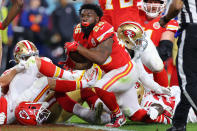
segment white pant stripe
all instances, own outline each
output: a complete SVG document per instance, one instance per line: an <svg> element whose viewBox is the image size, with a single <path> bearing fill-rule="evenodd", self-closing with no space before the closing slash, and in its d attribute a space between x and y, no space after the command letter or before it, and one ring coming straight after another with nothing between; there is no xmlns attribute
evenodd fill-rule
<svg viewBox="0 0 197 131"><path fill-rule="evenodd" d="M187 92L185 86L186 88L187 83L186 76L183 69L183 50L185 42L186 31L185 30L182 32L182 36L180 45L178 53L178 65L179 75L182 81L182 86L183 92L186 97L190 103L195 109L197 112L197 108L195 104Z"/></svg>

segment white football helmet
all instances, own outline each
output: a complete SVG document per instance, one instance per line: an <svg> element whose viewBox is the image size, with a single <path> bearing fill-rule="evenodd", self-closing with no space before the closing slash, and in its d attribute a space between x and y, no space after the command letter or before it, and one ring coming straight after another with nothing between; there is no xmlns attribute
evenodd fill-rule
<svg viewBox="0 0 197 131"><path fill-rule="evenodd" d="M167 2L167 0L143 0L142 5L142 9L146 12L147 16L152 17L150 18L154 18L161 14L164 10L166 6Z"/></svg>
<svg viewBox="0 0 197 131"><path fill-rule="evenodd" d="M147 47L147 43L148 44L145 38L144 30L143 29L140 24L134 22L128 21L123 23L118 27L118 28L117 32L119 40L123 41L126 45L127 48L130 49L135 50L139 50L142 46L143 50Z"/></svg>
<svg viewBox="0 0 197 131"><path fill-rule="evenodd" d="M27 60L29 57L34 56L38 56L39 54L39 52L35 45L31 42L27 40L21 40L23 41L19 41L16 45L14 49L14 56L16 63L19 63L21 59L22 60Z"/></svg>

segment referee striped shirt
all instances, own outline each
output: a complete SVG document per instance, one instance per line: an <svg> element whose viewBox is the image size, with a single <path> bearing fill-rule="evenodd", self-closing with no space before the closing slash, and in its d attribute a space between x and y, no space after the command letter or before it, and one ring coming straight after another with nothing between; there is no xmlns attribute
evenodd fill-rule
<svg viewBox="0 0 197 131"><path fill-rule="evenodd" d="M183 0L184 4L181 12L179 16L179 20L181 20L181 23L196 23L197 25L197 0Z"/></svg>

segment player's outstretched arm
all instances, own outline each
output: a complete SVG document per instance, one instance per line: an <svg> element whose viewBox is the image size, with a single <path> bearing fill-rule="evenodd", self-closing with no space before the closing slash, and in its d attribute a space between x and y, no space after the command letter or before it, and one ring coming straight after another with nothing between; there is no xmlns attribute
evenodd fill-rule
<svg viewBox="0 0 197 131"><path fill-rule="evenodd" d="M162 27L166 27L165 26L170 20L178 15L181 10L183 6L183 1L181 0L173 0L171 4L170 5L169 9L167 13L164 17L161 18L159 22Z"/></svg>
<svg viewBox="0 0 197 131"><path fill-rule="evenodd" d="M15 17L21 10L23 6L23 2L24 4L23 0L11 0L13 4L9 12L8 13L8 14L4 21L3 20L1 27L0 25L0 29L5 29Z"/></svg>
<svg viewBox="0 0 197 131"><path fill-rule="evenodd" d="M25 68L25 62L21 62L15 66L9 71L7 72L9 73L5 73L5 75L0 76L0 86L2 87L6 86L10 83L17 73L22 72Z"/></svg>

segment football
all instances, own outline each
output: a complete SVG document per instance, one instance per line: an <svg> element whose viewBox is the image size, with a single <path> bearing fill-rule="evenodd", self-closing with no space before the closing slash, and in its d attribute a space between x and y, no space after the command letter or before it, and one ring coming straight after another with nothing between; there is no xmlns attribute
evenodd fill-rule
<svg viewBox="0 0 197 131"><path fill-rule="evenodd" d="M85 57L78 53L78 51L73 51L75 52L69 52L69 57L74 61L78 63L87 63L89 60L85 58Z"/></svg>

